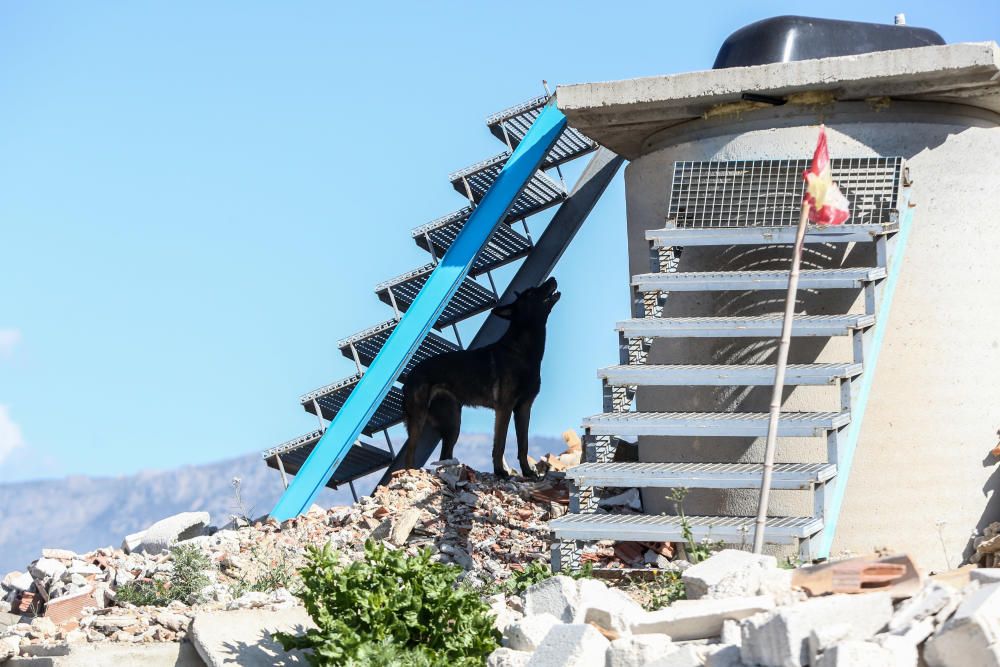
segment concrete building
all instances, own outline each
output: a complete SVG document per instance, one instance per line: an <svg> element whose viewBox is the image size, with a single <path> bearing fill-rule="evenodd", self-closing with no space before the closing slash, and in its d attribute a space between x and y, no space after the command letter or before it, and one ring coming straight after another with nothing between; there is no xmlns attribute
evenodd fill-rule
<svg viewBox="0 0 1000 667"><path fill-rule="evenodd" d="M866 553L881 546L913 554L923 566L938 570L961 563L974 530L1000 517L996 461L990 454L1000 427L1000 177L1000 50L995 42L934 46L559 87L556 100L573 128L630 160L625 173L630 274L649 271L648 231L666 225L674 164L679 161L801 159L811 156L820 122L826 124L833 158L904 157L912 184L913 227L907 242L871 389L866 399L857 447L849 475L832 551ZM770 387L639 387L634 409L651 412L767 411ZM671 338L655 341L648 355L652 364L773 363L774 339ZM639 460L679 462L760 462L764 438L639 437ZM663 316L781 313L782 292L678 292L665 298ZM743 252L736 248L690 247L680 255L679 271L735 271L756 268L786 268L791 257L786 245ZM756 489L706 489L691 491L688 513L751 516L756 512ZM811 314L861 312L862 291L802 291L799 312ZM809 249L805 263L812 268L871 266L873 249L852 244ZM793 339L790 362L842 361L850 356L851 339ZM838 396L827 387L797 386L787 392L784 411L837 410ZM782 438L777 461L822 461L827 451L818 438ZM811 500L803 490L774 491L769 514L777 516L809 515ZM643 497L647 514L673 511L664 489L645 489Z"/></svg>

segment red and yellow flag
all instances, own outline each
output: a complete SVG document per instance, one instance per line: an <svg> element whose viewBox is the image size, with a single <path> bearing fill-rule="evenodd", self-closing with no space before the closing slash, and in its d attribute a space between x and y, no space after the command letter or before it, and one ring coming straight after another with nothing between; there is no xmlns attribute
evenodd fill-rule
<svg viewBox="0 0 1000 667"><path fill-rule="evenodd" d="M810 167L803 175L806 185L805 201L809 207L809 222L819 225L841 225L850 217L849 202L836 186L832 179L825 126L821 125L819 138Z"/></svg>

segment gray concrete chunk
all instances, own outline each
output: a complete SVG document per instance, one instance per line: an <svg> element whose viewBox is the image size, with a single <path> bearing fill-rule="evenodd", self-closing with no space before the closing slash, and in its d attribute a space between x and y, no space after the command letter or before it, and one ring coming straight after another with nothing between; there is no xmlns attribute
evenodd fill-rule
<svg viewBox="0 0 1000 667"><path fill-rule="evenodd" d="M519 651L503 647L495 650L487 657L486 667L525 667L528 663L531 657L531 653L527 652Z"/></svg>
<svg viewBox="0 0 1000 667"><path fill-rule="evenodd" d="M679 649L666 635L650 635L623 637L611 642L607 649L606 656L606 667L642 667Z"/></svg>
<svg viewBox="0 0 1000 667"><path fill-rule="evenodd" d="M305 657L300 651L286 653L271 634L278 631L303 632L315 626L303 607L292 607L276 611L252 610L205 612L196 614L190 626L189 635L203 661L210 667L222 667L226 665L239 665L245 667L269 667L307 664Z"/></svg>
<svg viewBox="0 0 1000 667"><path fill-rule="evenodd" d="M541 645L532 655L527 667L605 667L605 657L609 641L592 626L585 624L566 624L553 627Z"/></svg>
<svg viewBox="0 0 1000 667"><path fill-rule="evenodd" d="M524 611L525 615L551 614L565 623L572 623L576 618L578 612L580 600L580 591L576 581L569 577L557 575L532 586L525 591L524 598Z"/></svg>
<svg viewBox="0 0 1000 667"><path fill-rule="evenodd" d="M134 550L140 553L157 554L167 550L178 542L203 535L210 523L210 515L206 512L185 512L157 521L142 533L141 541Z"/></svg>
<svg viewBox="0 0 1000 667"><path fill-rule="evenodd" d="M777 569L777 560L772 556L762 555L734 549L725 549L705 560L685 570L682 576L688 599L739 597L757 595L765 579L765 572Z"/></svg>
<svg viewBox="0 0 1000 667"><path fill-rule="evenodd" d="M560 624L560 620L551 614L543 614L526 616L508 626L504 634L504 645L518 651L535 651L553 626Z"/></svg>
<svg viewBox="0 0 1000 667"><path fill-rule="evenodd" d="M973 591L966 596L951 619L944 623L925 644L924 659L929 667L957 667L961 666L1000 667L1000 598L1000 584L990 584Z"/></svg>
<svg viewBox="0 0 1000 667"><path fill-rule="evenodd" d="M645 613L631 628L631 632L638 635L645 634L666 634L676 641L713 638L721 635L726 620L738 621L775 608L774 600L768 595L742 598L720 599L710 599L676 602L671 606L657 611Z"/></svg>
<svg viewBox="0 0 1000 667"><path fill-rule="evenodd" d="M890 667L892 663L892 654L889 650L870 642L855 640L847 640L827 649L817 663L817 667Z"/></svg>
<svg viewBox="0 0 1000 667"><path fill-rule="evenodd" d="M893 610L891 597L886 592L855 595L835 595L812 599L753 616L743 621L741 654L743 662L771 667L798 667L807 664L809 657L808 642L811 630L822 626L842 624L850 628L846 639L868 639L883 629L891 617Z"/></svg>

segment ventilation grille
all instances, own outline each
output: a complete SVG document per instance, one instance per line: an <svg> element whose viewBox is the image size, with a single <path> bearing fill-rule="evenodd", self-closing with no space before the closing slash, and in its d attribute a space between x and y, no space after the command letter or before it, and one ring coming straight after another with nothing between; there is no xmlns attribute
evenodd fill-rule
<svg viewBox="0 0 1000 667"><path fill-rule="evenodd" d="M671 191L668 220L683 228L717 228L798 225L805 184L802 175L809 165L809 159L793 160L693 161L675 162ZM851 216L846 224L882 224L896 221L903 162L901 157L882 158L852 158L831 160L832 177L851 204Z"/></svg>

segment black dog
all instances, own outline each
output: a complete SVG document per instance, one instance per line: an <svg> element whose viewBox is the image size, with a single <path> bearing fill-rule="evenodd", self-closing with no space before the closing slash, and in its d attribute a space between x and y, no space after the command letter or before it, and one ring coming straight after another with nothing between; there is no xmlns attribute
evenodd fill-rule
<svg viewBox="0 0 1000 667"><path fill-rule="evenodd" d="M414 452L427 422L436 427L443 436L441 459L451 459L460 431L462 406L491 407L495 412L493 462L495 475L508 477L503 464L503 456L510 417L514 416L520 468L525 477L536 476L528 463L528 431L531 406L540 389L540 367L544 351L546 322L552 308L560 297L554 277L537 286L520 293L512 304L495 307L493 314L510 322L508 329L498 342L478 349L445 353L422 361L409 374L403 387L405 420L408 434L406 460L407 468L413 468Z"/></svg>

